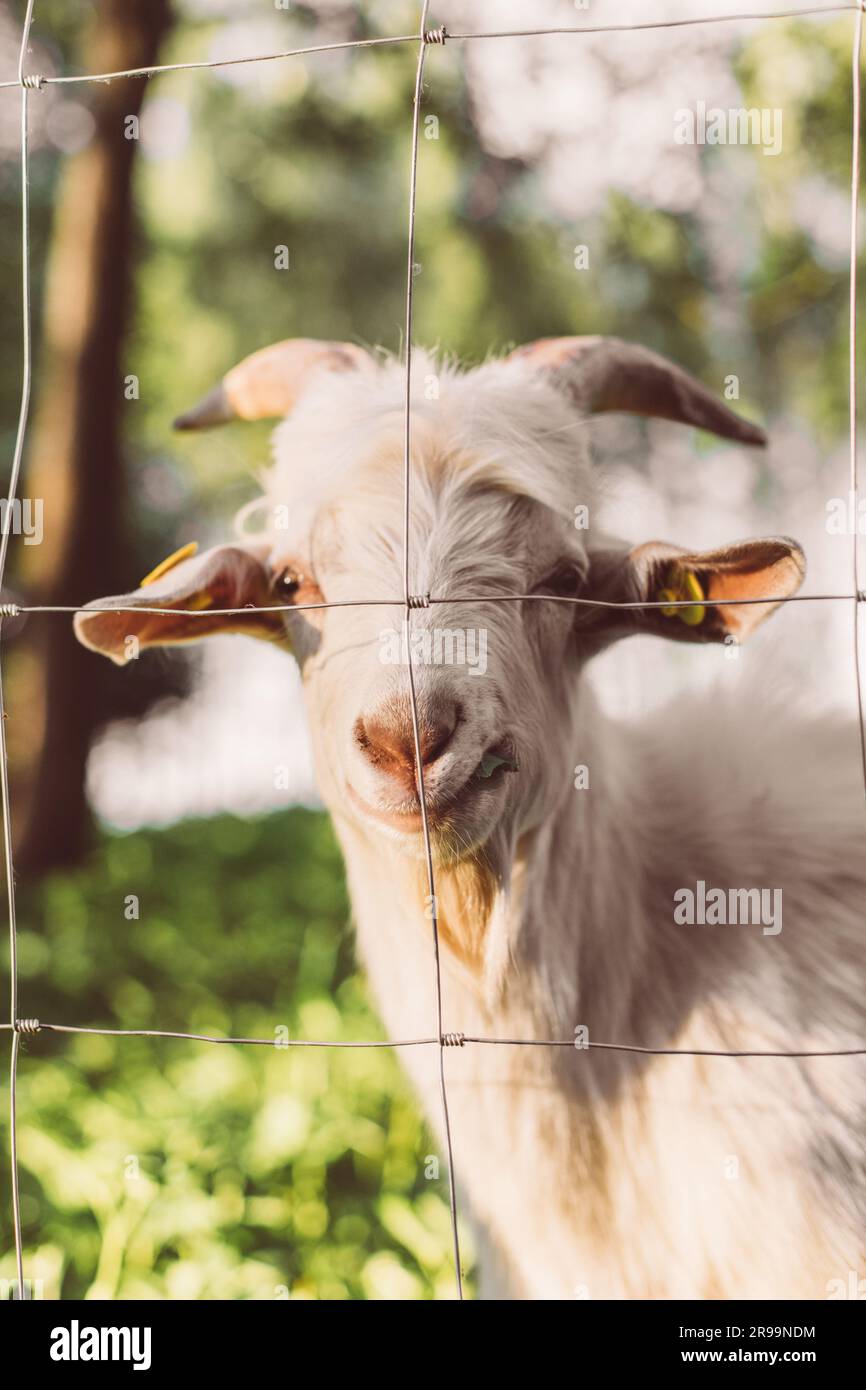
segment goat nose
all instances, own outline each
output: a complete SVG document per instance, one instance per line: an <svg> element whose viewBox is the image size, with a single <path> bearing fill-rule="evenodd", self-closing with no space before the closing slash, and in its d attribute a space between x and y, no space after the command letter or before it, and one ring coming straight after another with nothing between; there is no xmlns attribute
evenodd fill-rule
<svg viewBox="0 0 866 1390"><path fill-rule="evenodd" d="M354 732L356 743L371 763L380 770L414 787L416 760L415 742L410 706L396 708L392 706L356 720ZM419 743L422 764L425 769L437 760L445 751L453 736L460 718L460 706L455 702L441 702L434 708L418 712Z"/></svg>

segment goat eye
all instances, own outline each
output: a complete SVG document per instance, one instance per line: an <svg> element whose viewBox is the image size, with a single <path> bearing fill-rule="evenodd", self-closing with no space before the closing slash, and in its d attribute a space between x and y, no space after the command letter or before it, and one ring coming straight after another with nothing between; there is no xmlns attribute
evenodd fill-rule
<svg viewBox="0 0 866 1390"><path fill-rule="evenodd" d="M304 576L290 569L284 569L275 578L273 582L273 590L276 595L285 600L290 600L296 597L304 582Z"/></svg>
<svg viewBox="0 0 866 1390"><path fill-rule="evenodd" d="M576 597L583 583L583 574L578 565L572 562L563 562L550 572L536 588L536 592L546 593L559 597Z"/></svg>
<svg viewBox="0 0 866 1390"><path fill-rule="evenodd" d="M282 606L294 605L299 608L312 607L323 604L324 597L312 573L302 571L298 565L290 563L273 572L270 582L271 593L276 604Z"/></svg>

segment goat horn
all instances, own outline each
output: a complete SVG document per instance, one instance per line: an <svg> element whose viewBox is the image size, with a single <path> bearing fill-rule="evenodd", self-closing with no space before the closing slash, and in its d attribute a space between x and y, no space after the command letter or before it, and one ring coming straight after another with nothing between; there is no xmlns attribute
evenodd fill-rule
<svg viewBox="0 0 866 1390"><path fill-rule="evenodd" d="M585 336L541 339L514 350L506 361L525 360L528 365L546 373L569 394L580 408L591 412L622 411L687 423L729 439L757 445L766 445L767 434L758 426L737 416L698 380L666 358L646 348L611 337Z"/></svg>
<svg viewBox="0 0 866 1390"><path fill-rule="evenodd" d="M287 415L292 410L311 377L318 371L346 371L358 369L372 361L366 351L350 343L304 339L290 339L268 346L247 357L229 371L220 383L192 409L176 418L173 426L179 430L210 428L236 419L251 420Z"/></svg>

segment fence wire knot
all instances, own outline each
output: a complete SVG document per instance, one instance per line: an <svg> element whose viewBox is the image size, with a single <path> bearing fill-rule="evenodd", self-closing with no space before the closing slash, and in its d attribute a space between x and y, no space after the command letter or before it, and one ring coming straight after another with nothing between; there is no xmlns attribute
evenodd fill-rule
<svg viewBox="0 0 866 1390"><path fill-rule="evenodd" d="M0 617L18 617L21 611L19 605L12 603L4 603L0 605Z"/></svg>
<svg viewBox="0 0 866 1390"><path fill-rule="evenodd" d="M410 595L407 600L407 604L410 609L425 609L430 607L430 596L429 592L421 595Z"/></svg>
<svg viewBox="0 0 866 1390"><path fill-rule="evenodd" d="M27 74L22 77L21 81L24 88L31 90L43 90L46 80L45 76L40 74Z"/></svg>
<svg viewBox="0 0 866 1390"><path fill-rule="evenodd" d="M443 1047L461 1047L465 1046L465 1034L461 1032L449 1032L441 1035L440 1042Z"/></svg>
<svg viewBox="0 0 866 1390"><path fill-rule="evenodd" d="M443 45L448 37L446 28L443 24L439 28L427 31L423 34L423 40L425 44L436 44ZM866 0L861 1L866 4Z"/></svg>
<svg viewBox="0 0 866 1390"><path fill-rule="evenodd" d="M14 1020L14 1031L20 1034L35 1034L41 1031L41 1025L39 1020L34 1018L23 1018Z"/></svg>

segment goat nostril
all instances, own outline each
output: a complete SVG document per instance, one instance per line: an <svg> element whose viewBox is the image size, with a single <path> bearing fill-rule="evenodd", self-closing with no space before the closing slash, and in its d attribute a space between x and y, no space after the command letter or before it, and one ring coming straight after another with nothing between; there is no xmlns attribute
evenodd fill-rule
<svg viewBox="0 0 866 1390"><path fill-rule="evenodd" d="M419 739L422 761L425 766L435 761L443 754L451 740L458 722L455 708L451 713L451 718L419 721ZM414 735L412 741L412 750L414 755Z"/></svg>
<svg viewBox="0 0 866 1390"><path fill-rule="evenodd" d="M410 708L397 711L391 710L368 718L360 717L356 720L353 732L356 745L374 766L403 778L414 777L416 757L414 730ZM419 713L418 724L419 746L423 766L428 766L442 756L451 741L460 719L461 708L456 704L438 708L434 711Z"/></svg>

